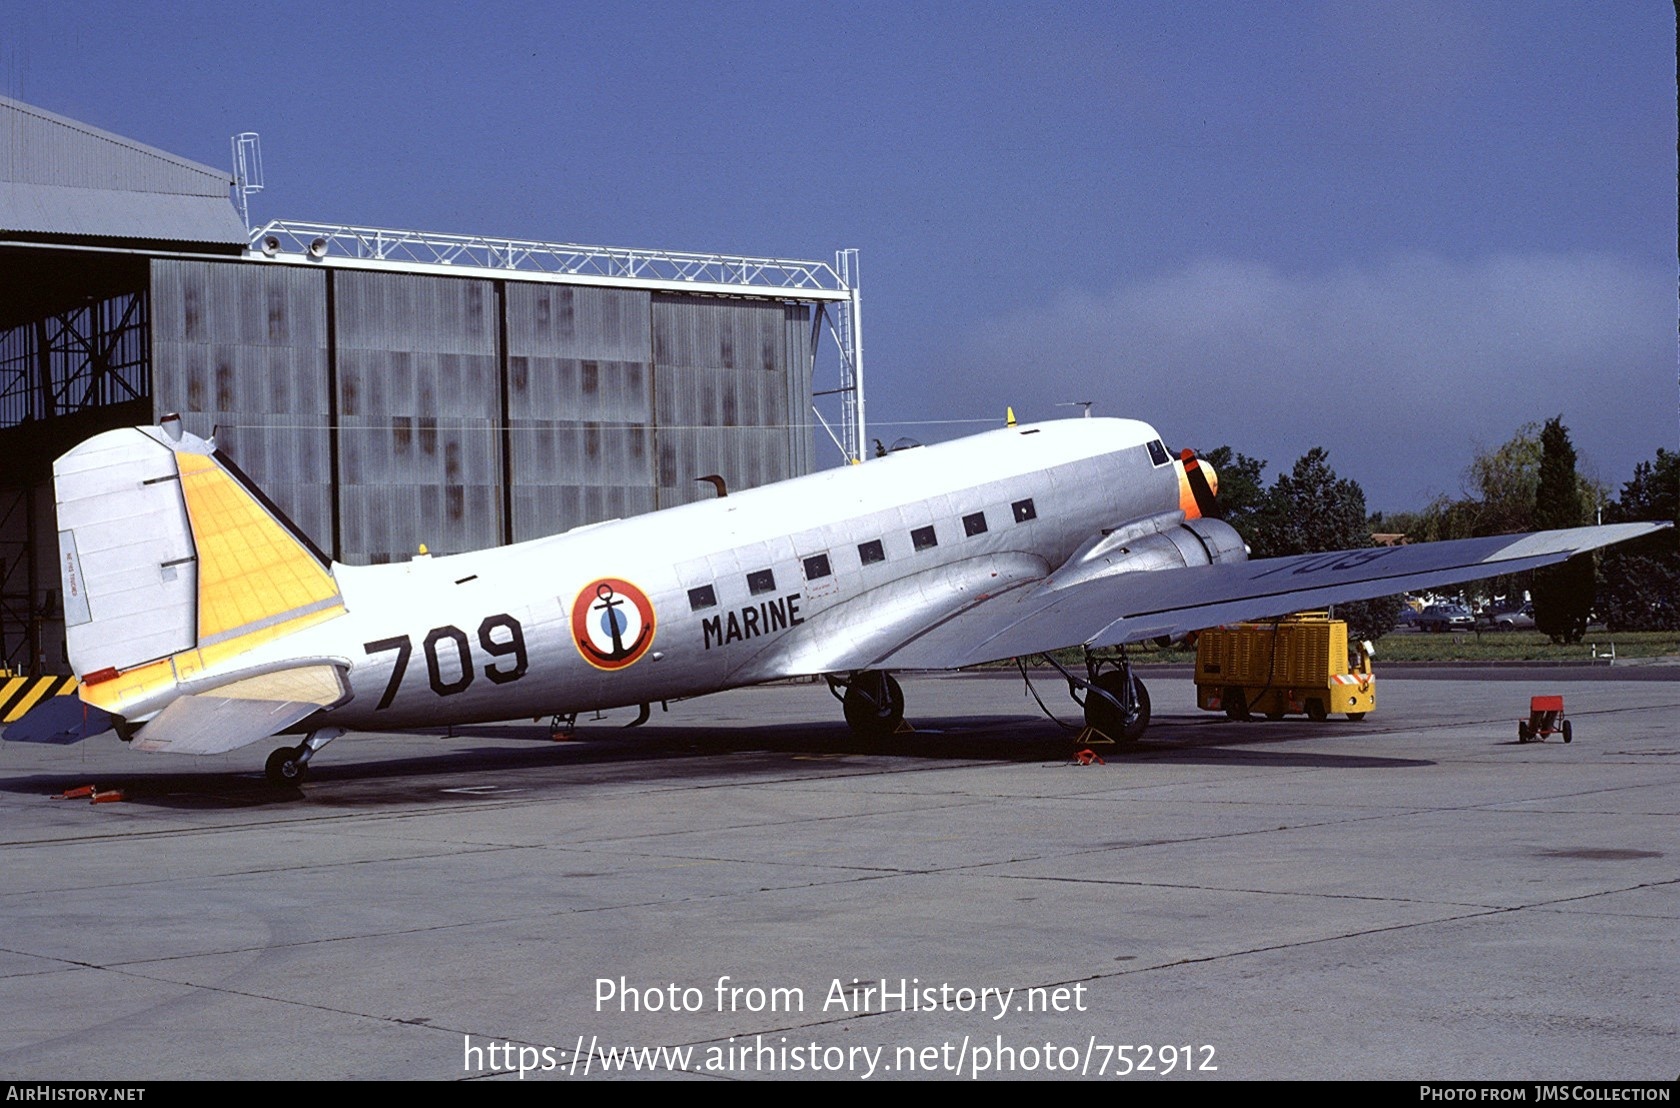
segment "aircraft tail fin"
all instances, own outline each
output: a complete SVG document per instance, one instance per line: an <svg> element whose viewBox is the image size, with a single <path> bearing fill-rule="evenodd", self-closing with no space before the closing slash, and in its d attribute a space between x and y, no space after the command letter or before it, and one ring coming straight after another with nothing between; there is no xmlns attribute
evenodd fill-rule
<svg viewBox="0 0 1680 1108"><path fill-rule="evenodd" d="M53 466L59 519L60 563L70 663L82 682L82 700L115 714L130 716L154 711L183 686L214 685L214 672L255 647L344 612L342 597L325 560L211 443L180 430L178 419L159 427L122 429L98 435L62 456Z"/></svg>

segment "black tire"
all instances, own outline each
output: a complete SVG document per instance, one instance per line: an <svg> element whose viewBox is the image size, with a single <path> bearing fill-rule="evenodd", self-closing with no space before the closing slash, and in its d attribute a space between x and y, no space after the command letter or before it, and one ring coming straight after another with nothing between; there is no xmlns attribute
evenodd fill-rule
<svg viewBox="0 0 1680 1108"><path fill-rule="evenodd" d="M1222 697L1225 713L1228 719L1235 721L1246 721L1251 719L1251 715L1244 690L1239 687L1228 687L1223 690Z"/></svg>
<svg viewBox="0 0 1680 1108"><path fill-rule="evenodd" d="M297 787L307 775L308 766L301 758L305 748L300 746L293 748L280 748L271 753L265 764L265 777L270 784L279 787Z"/></svg>
<svg viewBox="0 0 1680 1108"><path fill-rule="evenodd" d="M1572 740L1572 725L1567 719L1563 721L1561 729L1564 743L1570 743Z"/></svg>
<svg viewBox="0 0 1680 1108"><path fill-rule="evenodd" d="M1150 702L1146 687L1140 679L1133 677L1132 682L1134 708L1129 718L1122 718L1122 713L1106 698L1090 690L1086 691L1085 716L1086 724L1119 744L1136 742L1147 729L1151 715ZM1117 670L1101 674L1094 680L1095 685L1118 700L1124 700L1124 674Z"/></svg>
<svg viewBox="0 0 1680 1108"><path fill-rule="evenodd" d="M1305 712L1309 719L1315 722L1324 722L1328 717L1328 712L1322 699L1312 698L1305 701Z"/></svg>
<svg viewBox="0 0 1680 1108"><path fill-rule="evenodd" d="M1362 721L1366 716L1367 712L1347 712L1346 717L1349 721L1356 722Z"/></svg>
<svg viewBox="0 0 1680 1108"><path fill-rule="evenodd" d="M1530 739L1530 731L1526 722L1519 721L1518 730L1519 743L1527 743Z"/></svg>
<svg viewBox="0 0 1680 1108"><path fill-rule="evenodd" d="M1283 719L1287 713L1282 709L1274 709L1265 713L1265 718L1269 721L1277 722Z"/></svg>
<svg viewBox="0 0 1680 1108"><path fill-rule="evenodd" d="M880 738L892 734L903 721L905 702L899 683L888 673L870 671L857 674L848 687L843 702L843 709L846 722L856 736L863 738Z"/></svg>

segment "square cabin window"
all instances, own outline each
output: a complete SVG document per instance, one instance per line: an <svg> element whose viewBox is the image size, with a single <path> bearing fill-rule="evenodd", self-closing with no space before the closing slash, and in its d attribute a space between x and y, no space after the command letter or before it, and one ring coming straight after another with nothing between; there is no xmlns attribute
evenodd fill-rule
<svg viewBox="0 0 1680 1108"><path fill-rule="evenodd" d="M867 565L882 562L886 559L882 540L878 539L859 544L858 549L861 565Z"/></svg>
<svg viewBox="0 0 1680 1108"><path fill-rule="evenodd" d="M930 525L911 531L911 537L914 550L919 552L936 547L938 542L934 526Z"/></svg>
<svg viewBox="0 0 1680 1108"><path fill-rule="evenodd" d="M1013 503L1012 509L1015 522L1022 523L1032 520L1036 518L1036 512L1033 500L1030 498Z"/></svg>
<svg viewBox="0 0 1680 1108"><path fill-rule="evenodd" d="M759 595L775 591L776 587L772 569L764 569L747 575L747 582L750 594Z"/></svg>
<svg viewBox="0 0 1680 1108"><path fill-rule="evenodd" d="M1147 446L1153 465L1158 467L1169 463L1170 457L1163 443L1157 439L1149 442Z"/></svg>
<svg viewBox="0 0 1680 1108"><path fill-rule="evenodd" d="M828 555L824 553L805 558L803 564L807 581L828 577L832 574Z"/></svg>
<svg viewBox="0 0 1680 1108"><path fill-rule="evenodd" d="M971 537L985 533L988 530L984 512L977 512L963 517L963 522L966 536Z"/></svg>
<svg viewBox="0 0 1680 1108"><path fill-rule="evenodd" d="M714 586L710 584L688 590L688 597L690 601L692 611L698 611L717 606L717 601Z"/></svg>

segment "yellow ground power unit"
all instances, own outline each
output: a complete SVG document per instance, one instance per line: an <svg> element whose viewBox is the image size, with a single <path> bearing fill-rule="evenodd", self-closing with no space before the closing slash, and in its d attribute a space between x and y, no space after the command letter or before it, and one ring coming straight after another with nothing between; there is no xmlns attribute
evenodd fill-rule
<svg viewBox="0 0 1680 1108"><path fill-rule="evenodd" d="M1358 721L1375 707L1370 643L1357 644L1350 657L1346 622L1329 618L1326 612L1306 612L1272 622L1235 624L1202 631L1197 640L1196 686L1198 707L1211 711L1222 711L1231 719L1247 719L1257 712L1274 721L1290 714L1304 714L1318 722L1335 713L1344 713L1348 719Z"/></svg>

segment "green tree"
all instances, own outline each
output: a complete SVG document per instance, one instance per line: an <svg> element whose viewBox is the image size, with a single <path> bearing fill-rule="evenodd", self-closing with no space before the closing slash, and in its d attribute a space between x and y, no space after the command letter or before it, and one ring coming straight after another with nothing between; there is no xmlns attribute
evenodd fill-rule
<svg viewBox="0 0 1680 1108"><path fill-rule="evenodd" d="M1252 516L1251 533L1245 535L1256 557L1274 557L1371 546L1370 521L1362 488L1355 481L1339 478L1329 464L1327 450L1316 446L1296 462L1290 473L1280 475ZM1350 633L1357 639L1377 639L1393 628L1402 602L1398 596L1336 605L1337 615L1348 622Z"/></svg>
<svg viewBox="0 0 1680 1108"><path fill-rule="evenodd" d="M1595 571L1591 554L1575 557L1562 564L1536 570L1531 588L1537 628L1556 642L1579 643L1585 632L1594 599ZM1542 452L1533 517L1534 526L1543 530L1580 526L1590 517L1576 470L1576 454L1560 416L1547 421L1541 433Z"/></svg>
<svg viewBox="0 0 1680 1108"><path fill-rule="evenodd" d="M1465 533L1453 537L1475 537L1532 531L1542 457L1541 427L1533 422L1522 426L1510 440L1493 450L1479 449L1464 474L1464 484L1472 496L1456 522Z"/></svg>
<svg viewBox="0 0 1680 1108"><path fill-rule="evenodd" d="M1601 560L1598 607L1611 630L1668 630L1680 628L1680 526L1608 549ZM1654 462L1641 462L1636 466L1633 479L1624 485L1620 498L1607 506L1605 522L1670 521L1680 524L1680 454L1659 448Z"/></svg>
<svg viewBox="0 0 1680 1108"><path fill-rule="evenodd" d="M1205 452L1197 451L1198 456L1211 465L1217 476L1217 495L1223 519L1232 526L1252 545L1251 522L1267 495L1263 482L1263 471L1268 463L1235 451L1229 445L1222 445Z"/></svg>

